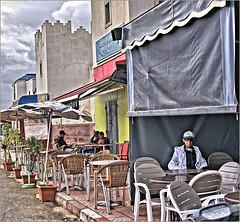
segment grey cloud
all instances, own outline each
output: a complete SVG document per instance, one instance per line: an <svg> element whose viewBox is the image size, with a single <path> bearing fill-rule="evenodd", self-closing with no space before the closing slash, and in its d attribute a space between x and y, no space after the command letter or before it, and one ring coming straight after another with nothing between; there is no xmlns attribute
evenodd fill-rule
<svg viewBox="0 0 240 222"><path fill-rule="evenodd" d="M1 70L1 109L4 109L10 106L12 101L11 94L11 86L16 80L27 73L35 73L36 66L35 63L35 54L34 35L44 22L46 20L53 22L56 20L61 20L62 22L66 22L71 19L72 21L73 30L83 25L88 30L90 30L90 2L72 1L73 2L59 1L19 1L19 4L15 5L12 1L8 6L12 4L14 6L14 10L4 10L4 2L1 2ZM7 0L5 3L8 4Z"/></svg>
<svg viewBox="0 0 240 222"><path fill-rule="evenodd" d="M79 26L83 26L86 30L90 31L91 29L91 6L90 1L72 1L70 2L65 2L59 10L55 10L52 14L52 15L55 20L60 20L60 21L65 23L70 20L72 24L72 30L76 30Z"/></svg>
<svg viewBox="0 0 240 222"><path fill-rule="evenodd" d="M44 21L47 20L53 21L51 14L53 11L61 7L61 5L66 1L31 1L30 3L28 2L25 3L25 6L22 7L21 10L17 11L15 15L16 15L16 17L20 19L19 22L23 23L29 26L33 27L37 29L41 26Z"/></svg>

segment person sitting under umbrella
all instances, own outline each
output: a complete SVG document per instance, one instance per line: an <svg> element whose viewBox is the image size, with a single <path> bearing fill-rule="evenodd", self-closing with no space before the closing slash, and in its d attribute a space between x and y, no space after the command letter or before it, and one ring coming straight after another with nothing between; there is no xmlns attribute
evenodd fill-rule
<svg viewBox="0 0 240 222"><path fill-rule="evenodd" d="M70 147L72 146L67 146L69 145L65 142L64 137L66 134L64 130L60 130L59 133L59 134L54 140L55 143L57 147L57 149L61 149L63 146L63 150L66 151L68 151L69 152L73 150L74 149Z"/></svg>

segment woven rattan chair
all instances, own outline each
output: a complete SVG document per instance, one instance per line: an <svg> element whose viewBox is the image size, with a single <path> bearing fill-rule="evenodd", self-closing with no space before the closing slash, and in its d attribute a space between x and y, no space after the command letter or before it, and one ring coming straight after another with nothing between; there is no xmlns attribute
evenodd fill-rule
<svg viewBox="0 0 240 222"><path fill-rule="evenodd" d="M215 152L211 154L210 154L208 158L208 165L209 169L214 170L219 170L221 166L228 162L232 162L233 161L232 157L228 154L223 152Z"/></svg>
<svg viewBox="0 0 240 222"><path fill-rule="evenodd" d="M109 192L115 190L115 188L121 189L123 190L122 205L125 206L125 189L127 189L127 182L129 167L129 162L127 161L116 161L118 162L111 163L102 167L99 171L95 172L94 179L96 184L97 183L99 184L98 185L102 186L104 194L106 204L107 212L109 215L111 213L110 206L111 201L110 198ZM97 208L97 187L95 184L95 196L94 200L95 204L95 208ZM105 172L106 170L107 174Z"/></svg>
<svg viewBox="0 0 240 222"><path fill-rule="evenodd" d="M53 182L56 186L57 182L57 171L59 170L58 167L58 162L63 158L61 157L57 157L57 155L66 154L70 154L70 152L59 150L57 150L51 154L50 157L52 161L53 167Z"/></svg>
<svg viewBox="0 0 240 222"><path fill-rule="evenodd" d="M94 172L98 171L101 167L102 166L94 166L90 164L88 164L87 169L87 200L90 201L90 196L91 182L95 181L94 180ZM89 163L93 162L93 161L110 160L120 160L120 159L117 155L108 153L106 150L105 151L101 151L93 156L89 161ZM103 175L104 171L102 174Z"/></svg>
<svg viewBox="0 0 240 222"><path fill-rule="evenodd" d="M68 177L66 176L70 175L74 175L76 176L80 175L83 175L85 179L85 183L87 181L86 174L86 162L88 158L86 155L80 154L72 154L68 156L63 158L60 162L61 167L65 178L65 182L68 196L70 194L69 190ZM77 176L78 183L76 187L74 186L73 182L73 178L72 176L71 186L76 188L79 189L79 181ZM80 183L81 185L81 182Z"/></svg>

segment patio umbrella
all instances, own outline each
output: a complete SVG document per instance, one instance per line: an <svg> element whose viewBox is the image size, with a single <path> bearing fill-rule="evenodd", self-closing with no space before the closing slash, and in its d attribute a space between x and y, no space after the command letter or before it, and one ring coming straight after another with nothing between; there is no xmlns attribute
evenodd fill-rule
<svg viewBox="0 0 240 222"><path fill-rule="evenodd" d="M47 165L48 152L49 146L50 134L51 126L52 116L55 115L66 118L71 119L78 119L81 117L86 119L84 120L92 121L92 116L85 112L81 112L63 104L58 102L52 101L46 101L48 102L36 103L31 103L23 105L22 104L22 108L29 109L36 111L40 111L39 110L43 111L47 111L50 118L49 124L48 137L47 141L46 156L45 165ZM46 179L46 168L47 167L45 167L44 174L44 178Z"/></svg>
<svg viewBox="0 0 240 222"><path fill-rule="evenodd" d="M12 121L16 121L16 126L15 126L17 129L17 121L20 120L27 118L27 117L33 119L37 119L42 118L42 114L39 112L22 108L19 106L13 106L15 107L11 107L2 111L1 111L0 115L1 117L1 121L3 120ZM16 163L14 164L17 166L18 157L17 156L17 150L15 146Z"/></svg>
<svg viewBox="0 0 240 222"><path fill-rule="evenodd" d="M18 107L11 107L11 108L3 110L0 115L1 115L1 120L16 121L24 119L28 117L29 118L33 119L37 119L42 118L42 114L39 112L34 111L26 109L25 109Z"/></svg>

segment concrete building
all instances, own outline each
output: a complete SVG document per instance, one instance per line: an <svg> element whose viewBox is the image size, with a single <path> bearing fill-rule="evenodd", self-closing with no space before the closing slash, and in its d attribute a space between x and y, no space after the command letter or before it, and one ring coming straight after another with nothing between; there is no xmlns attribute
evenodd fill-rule
<svg viewBox="0 0 240 222"><path fill-rule="evenodd" d="M116 71L119 64L126 65L126 58L125 53L122 53L121 40L117 41L112 41L111 30L112 30L118 27L122 27L130 21L134 19L147 10L160 3L159 1L143 1L91 1L92 19L92 31L93 53L93 64L94 80L97 82L109 77L112 81L112 74ZM122 88L118 84L108 91L110 93L99 94L94 97L95 117L95 129L104 132L111 142L117 142L122 143L125 141L129 141L129 118L127 117L128 107L128 90L126 84L121 84ZM118 146L113 147L113 152L118 153ZM125 77L127 80L126 69L125 69Z"/></svg>
<svg viewBox="0 0 240 222"><path fill-rule="evenodd" d="M20 99L23 96L28 95L32 95L36 94L36 74L32 74L28 73L30 74L26 74L20 78L15 81L12 85L12 101L13 103Z"/></svg>
<svg viewBox="0 0 240 222"><path fill-rule="evenodd" d="M91 81L92 81L92 43L91 34L81 26L76 31L72 32L71 27L71 22L63 24L58 21L53 24L46 20L41 27L41 32L39 29L35 34L36 69L37 89L37 94L48 93L50 100L56 100L64 94L77 88ZM53 137L57 135L59 129L64 129L67 133L67 141L72 142L83 142L90 137L90 133L92 132L92 123L87 123L83 120L79 120L75 121L66 119L58 119L53 121L52 135ZM87 110L91 112L92 107L92 103L88 100L81 106L85 106ZM59 102L72 105L74 102L71 98L66 100L59 100ZM77 103L77 107L74 108L78 109L78 101Z"/></svg>
<svg viewBox="0 0 240 222"><path fill-rule="evenodd" d="M42 31L38 30L35 35L36 68L37 82L37 94L48 93L51 100L66 93L80 86L85 84L91 80L91 76L92 56L91 48L92 48L91 34L81 27L72 34L71 27L71 22L63 24L58 21L54 24L50 23L46 20L42 26Z"/></svg>

